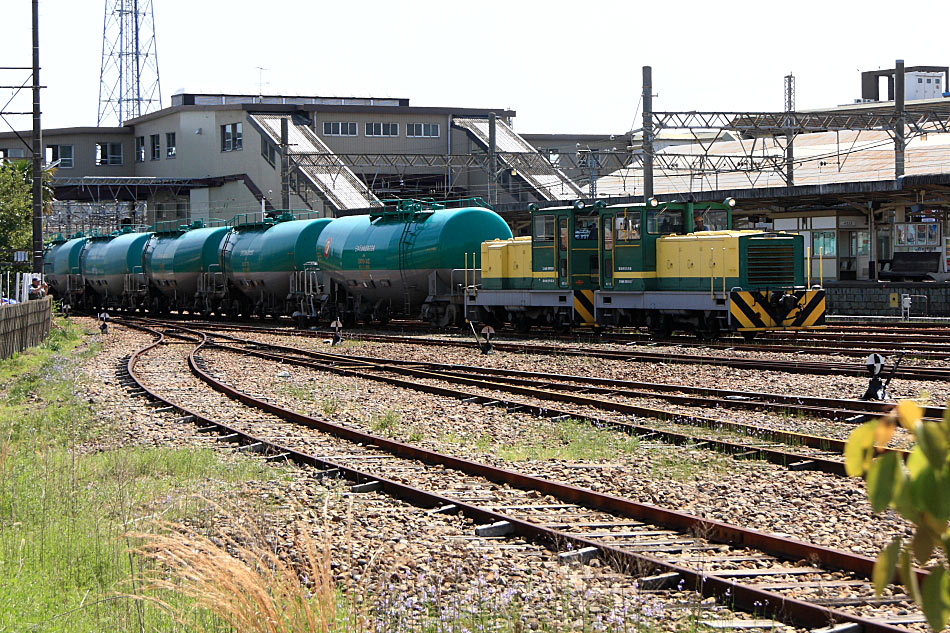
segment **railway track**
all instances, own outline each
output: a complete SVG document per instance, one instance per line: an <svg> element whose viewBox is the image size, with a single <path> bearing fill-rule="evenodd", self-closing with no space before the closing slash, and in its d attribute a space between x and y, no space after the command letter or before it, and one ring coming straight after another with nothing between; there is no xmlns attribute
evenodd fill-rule
<svg viewBox="0 0 950 633"><path fill-rule="evenodd" d="M732 351L827 355L860 358L864 358L871 353L888 352L902 352L916 359L950 361L950 330L945 334L927 330L914 330L885 333L871 332L853 333L857 330L840 330L830 327L821 331L797 332L763 332L753 344L737 336L726 336L713 341L697 341L693 336L677 335L657 342L647 334L634 330L596 333L582 330L566 335L544 330L527 334L505 331L504 338L512 340L530 340L545 338L565 343L575 342L582 344L609 342L617 344L641 346L671 345L684 348L713 349ZM182 315L167 315L161 320L179 319L195 326L229 328L248 331L262 331L277 328L290 330L288 320L281 320L272 327L235 322L224 319L194 320ZM393 321L383 328L394 332L388 336L428 335L449 332L466 336L467 331L454 329L444 330L416 321ZM370 336L374 333L364 333L354 330L351 335Z"/></svg>
<svg viewBox="0 0 950 633"><path fill-rule="evenodd" d="M868 376L864 363L797 361L660 352L608 349L592 347L538 343L523 343L493 340L494 350L516 353L550 354L592 357L637 362L693 364L723 366L735 368L821 375ZM347 332L348 339L432 346L450 346L477 349L474 342L463 338L435 338L431 337ZM187 325L194 328L264 333L278 333L283 335L327 338L332 333L325 331L264 328L256 326L194 322ZM903 363L898 368L894 377L909 380L940 381L950 380L950 367L931 367ZM883 370L886 376L894 367L887 364Z"/></svg>
<svg viewBox="0 0 950 633"><path fill-rule="evenodd" d="M211 344L214 348L267 359L277 363L301 366L315 370L382 382L398 387L504 409L509 412L523 412L546 418L579 420L602 428L610 428L642 437L715 450L740 458L761 459L797 470L815 470L845 476L842 458L844 440L647 407L631 403L628 399L634 395L625 389L626 381L605 381L613 386L573 384L574 379L580 382L599 380L543 374L543 381L516 377L533 372L499 371L492 369L325 353L251 341L213 333L214 339L227 339L230 345L217 341ZM590 414L589 408L625 414L622 420ZM682 431L684 426L696 427L716 432ZM563 409L552 403L568 403L582 408ZM665 426L645 422L644 418L672 423ZM502 396L503 391L524 397L517 399ZM452 386L475 387L478 392ZM906 458L905 450L881 449L894 450ZM865 420L866 412L856 415ZM684 396L689 400L700 399L693 396ZM621 399L607 397L621 395Z"/></svg>
<svg viewBox="0 0 950 633"><path fill-rule="evenodd" d="M616 569L642 577L642 588L683 585L735 608L809 629L851 623L866 633L896 633L923 629L924 618L897 586L889 588L884 597L875 599L869 577L874 562L871 558L677 512L432 451L337 425L284 408L234 388L201 358L209 337L203 333L178 330L182 344L171 344L156 328L132 325L155 334L155 342L129 356L125 383L130 392L181 413L180 421L196 423L197 430L268 460L285 459L316 469L318 476L345 478L353 482L352 492L378 491L440 512L460 513L480 523L475 534L482 537L516 535L555 549L565 561L599 558ZM220 420L208 412L224 410L212 400L220 396L246 405L237 421ZM187 379L169 365L169 358L188 365L188 380L196 379L222 395L213 397L182 384ZM150 368L150 354L169 356ZM300 433L301 425L320 433Z"/></svg>

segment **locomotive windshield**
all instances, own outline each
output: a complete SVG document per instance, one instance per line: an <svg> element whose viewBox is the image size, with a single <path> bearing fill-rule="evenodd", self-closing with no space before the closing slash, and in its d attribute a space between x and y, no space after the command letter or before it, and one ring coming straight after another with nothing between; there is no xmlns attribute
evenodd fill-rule
<svg viewBox="0 0 950 633"><path fill-rule="evenodd" d="M574 227L574 240L596 240L598 236L597 234L598 216L580 216L575 218Z"/></svg>
<svg viewBox="0 0 950 633"><path fill-rule="evenodd" d="M728 212L725 210L718 210L710 209L702 210L698 208L694 210L694 231L721 231L728 230Z"/></svg>
<svg viewBox="0 0 950 633"><path fill-rule="evenodd" d="M539 242L550 242L554 241L554 215L535 215L534 220L533 239Z"/></svg>
<svg viewBox="0 0 950 633"><path fill-rule="evenodd" d="M647 216L647 231L651 234L658 234L662 235L674 233L679 234L684 234L684 214L683 210L673 210L665 208L649 210Z"/></svg>

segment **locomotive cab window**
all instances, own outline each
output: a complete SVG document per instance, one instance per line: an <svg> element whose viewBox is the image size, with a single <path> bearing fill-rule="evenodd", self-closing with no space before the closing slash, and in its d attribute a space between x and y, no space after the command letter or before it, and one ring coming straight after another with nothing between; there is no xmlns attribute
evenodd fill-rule
<svg viewBox="0 0 950 633"><path fill-rule="evenodd" d="M673 210L665 208L649 210L647 216L647 232L654 235L683 234L685 225L684 220L684 214L683 210Z"/></svg>
<svg viewBox="0 0 950 633"><path fill-rule="evenodd" d="M555 237L554 232L555 217L552 215L536 215L534 219L533 236L533 240L539 242L553 242Z"/></svg>
<svg viewBox="0 0 950 633"><path fill-rule="evenodd" d="M596 240L598 236L597 230L598 216L577 216L574 222L574 240Z"/></svg>
<svg viewBox="0 0 950 633"><path fill-rule="evenodd" d="M698 208L693 211L693 232L706 231L723 231L728 230L728 212L725 210L719 210L709 209L703 210Z"/></svg>
<svg viewBox="0 0 950 633"><path fill-rule="evenodd" d="M619 241L635 241L640 239L641 235L641 216L639 212L636 213L617 217L615 222L616 232L616 239Z"/></svg>

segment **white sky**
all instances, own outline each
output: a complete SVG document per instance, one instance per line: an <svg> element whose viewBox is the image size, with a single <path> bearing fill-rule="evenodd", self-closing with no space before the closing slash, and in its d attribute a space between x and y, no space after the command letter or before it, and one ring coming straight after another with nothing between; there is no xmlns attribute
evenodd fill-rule
<svg viewBox="0 0 950 633"><path fill-rule="evenodd" d="M800 110L849 103L861 94L859 71L892 67L896 57L911 65L950 64L943 28L947 9L943 2L901 2L902 24L893 23L897 8L874 2L660 2L592 0L484 0L480 2L347 0L154 0L163 106L175 91L258 93L258 66L264 67L265 93L335 96L396 96L409 98L412 105L512 108L518 112L514 125L520 132L619 133L631 129L640 94L641 65L652 64L656 110L777 110L783 108L783 76L793 70L797 80L797 105ZM44 128L96 125L104 0L40 0ZM0 0L4 35L0 66L30 66L30 0ZM0 70L0 85L21 83L29 74ZM6 109L30 110L29 94ZM18 129L30 128L29 116L11 120ZM0 90L1 107L11 91Z"/></svg>

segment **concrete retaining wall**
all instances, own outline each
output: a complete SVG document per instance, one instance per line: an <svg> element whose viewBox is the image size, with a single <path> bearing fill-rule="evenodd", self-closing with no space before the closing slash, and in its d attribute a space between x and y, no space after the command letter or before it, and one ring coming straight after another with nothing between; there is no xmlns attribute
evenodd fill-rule
<svg viewBox="0 0 950 633"><path fill-rule="evenodd" d="M900 316L901 312L899 298L901 294L924 295L926 300L918 296L913 297L911 314L915 316L950 317L950 283L942 282L923 283L901 282L827 282L825 287L828 313L838 315ZM896 294L898 298L896 305L892 305L891 294Z"/></svg>

